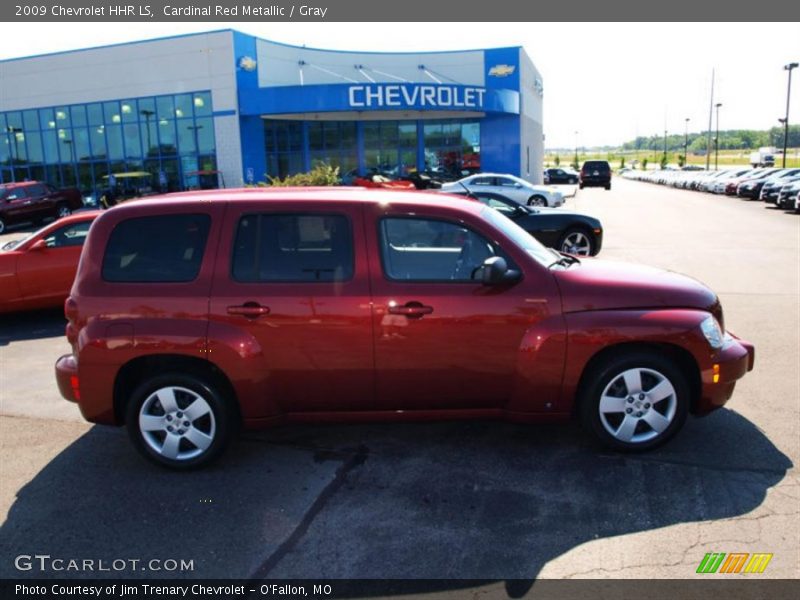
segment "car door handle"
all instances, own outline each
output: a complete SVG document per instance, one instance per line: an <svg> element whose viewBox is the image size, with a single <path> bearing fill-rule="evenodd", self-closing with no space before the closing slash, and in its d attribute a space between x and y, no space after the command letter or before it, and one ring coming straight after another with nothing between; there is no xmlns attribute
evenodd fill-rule
<svg viewBox="0 0 800 600"><path fill-rule="evenodd" d="M250 318L255 318L266 315L270 313L270 307L262 306L254 302L249 302L242 305L228 306L227 309L227 313L231 315L238 315Z"/></svg>
<svg viewBox="0 0 800 600"><path fill-rule="evenodd" d="M390 314L401 315L411 318L421 318L425 315L433 313L433 307L421 304L420 302L411 301L402 306L392 305L389 306L388 311Z"/></svg>

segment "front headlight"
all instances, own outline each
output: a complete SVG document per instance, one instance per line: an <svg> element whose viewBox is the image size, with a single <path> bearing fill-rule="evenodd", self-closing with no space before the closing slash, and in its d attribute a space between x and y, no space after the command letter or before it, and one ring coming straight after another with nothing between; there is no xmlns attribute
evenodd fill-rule
<svg viewBox="0 0 800 600"><path fill-rule="evenodd" d="M700 327L703 334L713 349L721 349L724 344L724 334L718 322L715 317L709 316L702 322Z"/></svg>

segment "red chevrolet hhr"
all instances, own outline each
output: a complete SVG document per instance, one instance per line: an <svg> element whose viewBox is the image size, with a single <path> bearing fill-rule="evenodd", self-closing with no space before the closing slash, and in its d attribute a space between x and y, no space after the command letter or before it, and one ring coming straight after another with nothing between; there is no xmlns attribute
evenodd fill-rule
<svg viewBox="0 0 800 600"><path fill-rule="evenodd" d="M680 429L689 413L701 415L721 406L731 397L736 381L753 367L754 347L725 331L720 303L713 291L689 277L648 267L569 256L544 247L505 216L479 202L438 194L342 188L292 189L197 192L127 203L102 213L90 230L73 288L65 306L72 353L59 358L55 371L62 396L78 404L87 421L127 426L134 445L149 459L173 468L197 467L217 458L239 426L260 427L284 421L306 421L501 418L522 421L567 419L574 415L602 442L622 450L648 450L666 441Z"/></svg>

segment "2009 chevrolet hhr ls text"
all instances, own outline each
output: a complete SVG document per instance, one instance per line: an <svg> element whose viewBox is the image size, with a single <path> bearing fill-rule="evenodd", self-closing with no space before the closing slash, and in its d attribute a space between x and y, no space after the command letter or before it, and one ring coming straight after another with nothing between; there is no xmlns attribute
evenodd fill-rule
<svg viewBox="0 0 800 600"><path fill-rule="evenodd" d="M702 415L726 403L738 379L754 366L753 346L725 332L721 306L713 291L686 276L647 267L565 255L546 248L503 215L477 201L439 194L327 188L296 190L281 188L189 193L126 203L103 213L91 227L65 311L72 353L59 358L55 371L62 396L77 403L87 421L127 426L134 445L147 457L168 467L187 468L206 464L220 454L239 426L258 427L282 421L389 420L457 418L504 418L519 421L566 419L575 414L600 441L622 450L646 450L666 441L680 429L689 413Z"/></svg>

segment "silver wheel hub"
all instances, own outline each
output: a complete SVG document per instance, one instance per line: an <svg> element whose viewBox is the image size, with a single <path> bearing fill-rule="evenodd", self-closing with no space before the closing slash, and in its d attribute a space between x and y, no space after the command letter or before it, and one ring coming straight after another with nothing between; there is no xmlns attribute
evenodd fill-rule
<svg viewBox="0 0 800 600"><path fill-rule="evenodd" d="M573 232L567 236L562 244L562 251L569 254L582 255L589 255L591 251L591 244L589 239L583 232Z"/></svg>
<svg viewBox="0 0 800 600"><path fill-rule="evenodd" d="M171 386L161 388L151 393L143 403L139 413L139 430L145 443L154 451L165 458L178 461L188 460L201 455L212 445L216 432L216 424L213 412L208 402L195 391L182 387Z"/></svg>
<svg viewBox="0 0 800 600"><path fill-rule="evenodd" d="M647 442L660 436L674 420L677 404L676 392L669 379L658 371L646 368L632 368L624 371L614 376L602 392L599 404L599 414L601 423L607 432L620 441L633 444Z"/></svg>

